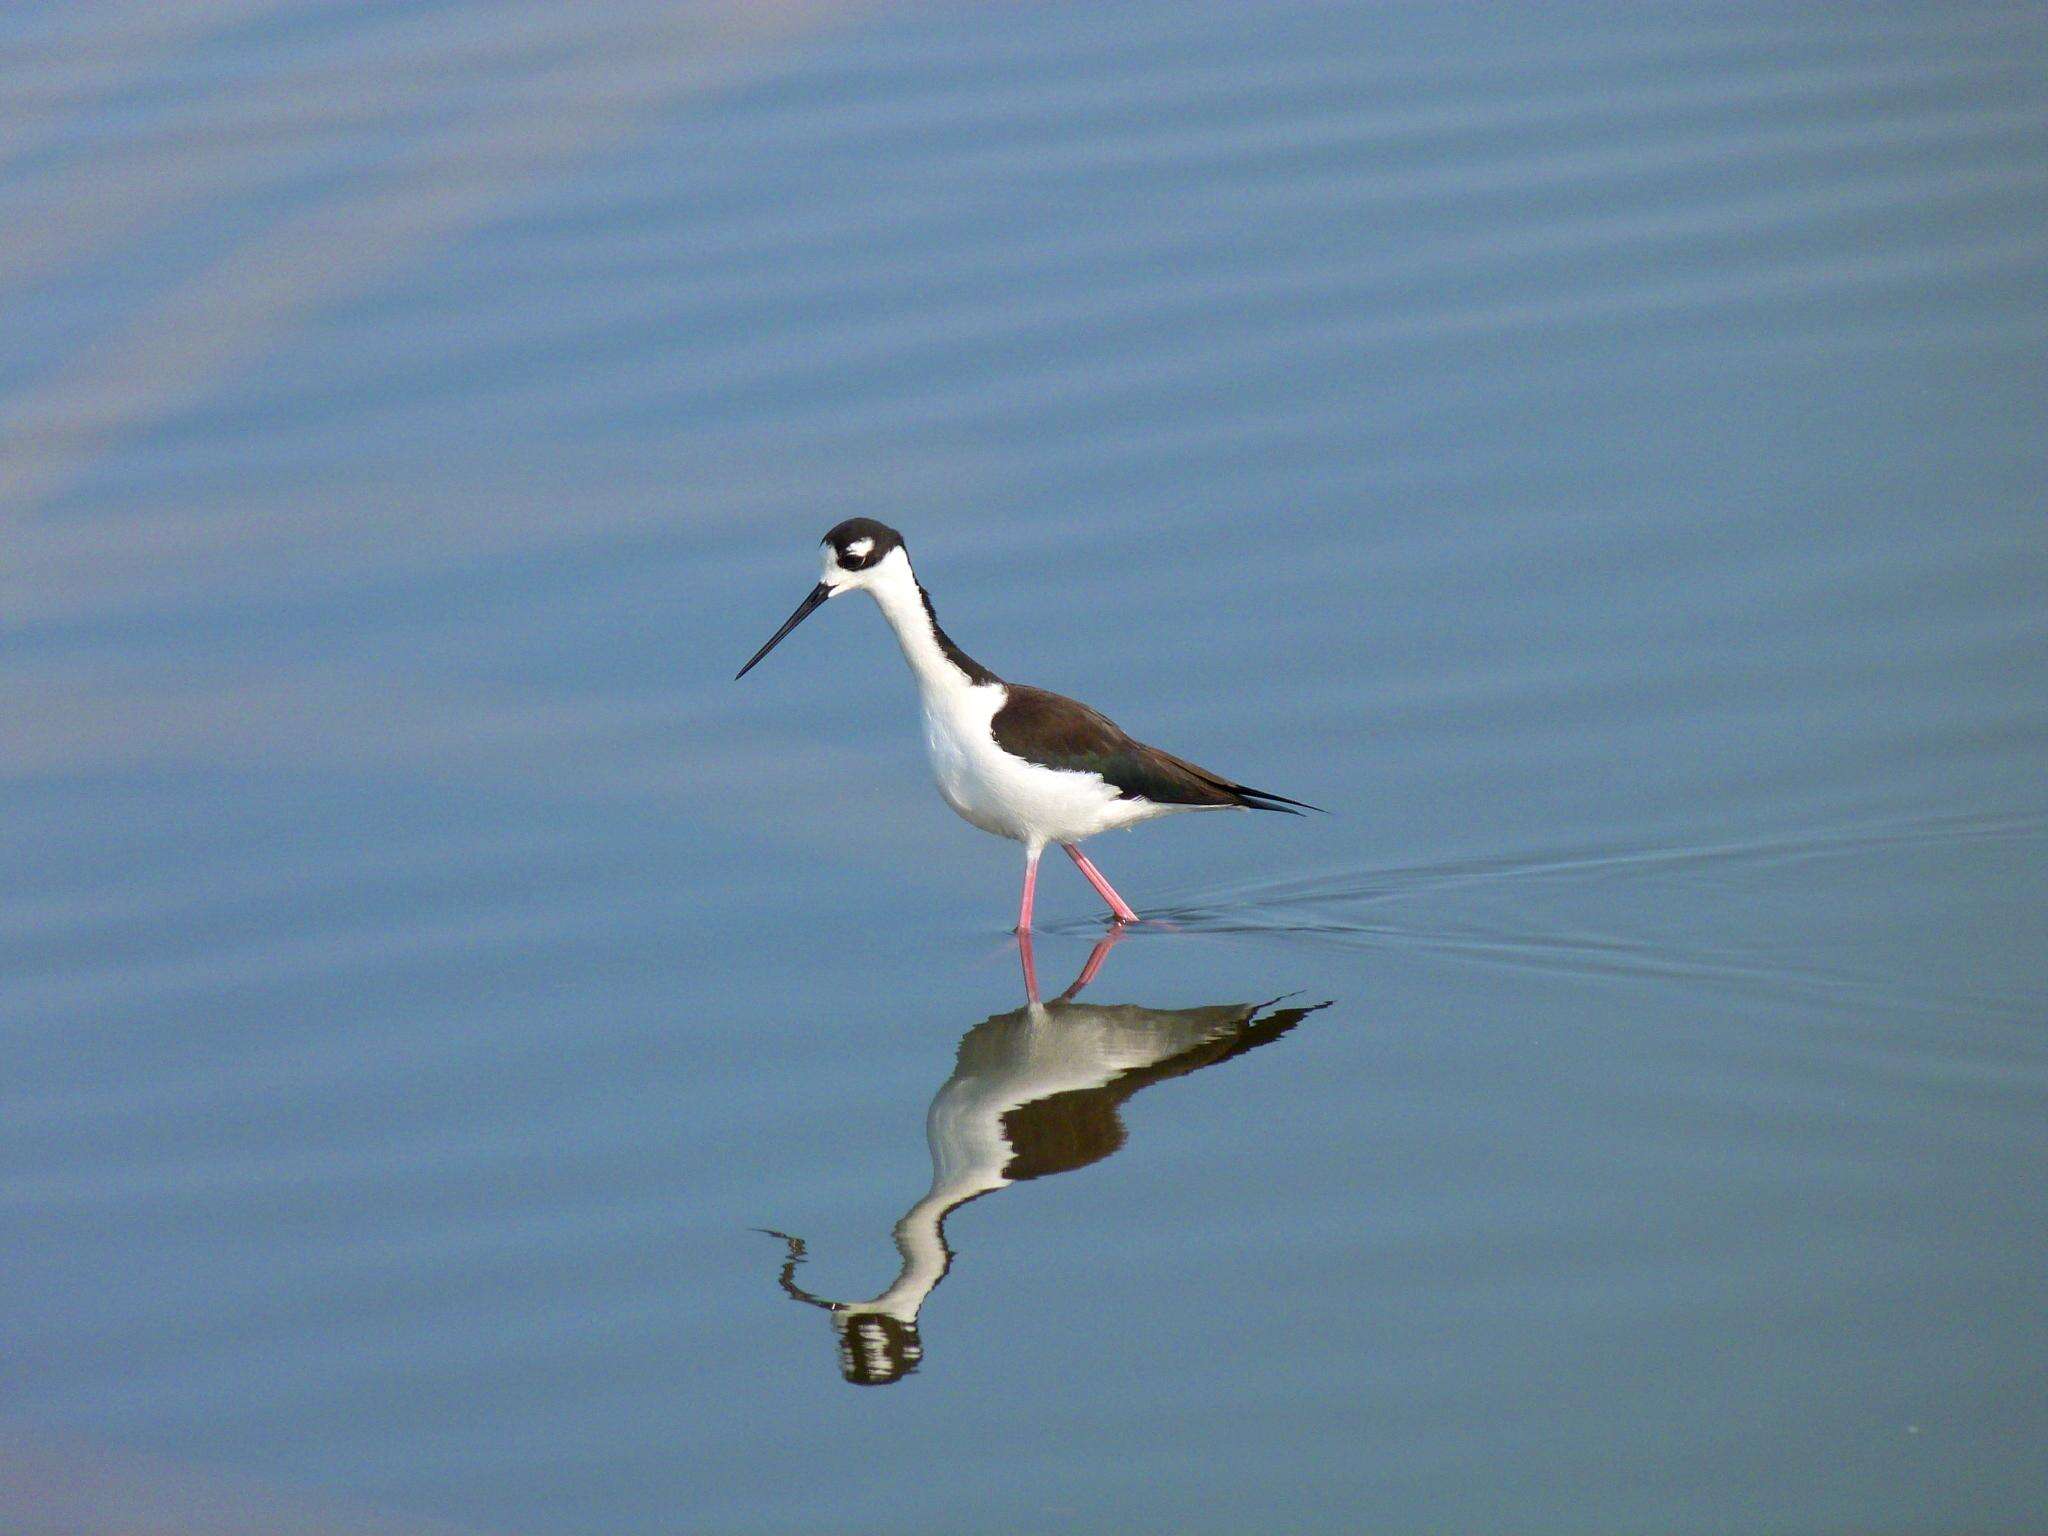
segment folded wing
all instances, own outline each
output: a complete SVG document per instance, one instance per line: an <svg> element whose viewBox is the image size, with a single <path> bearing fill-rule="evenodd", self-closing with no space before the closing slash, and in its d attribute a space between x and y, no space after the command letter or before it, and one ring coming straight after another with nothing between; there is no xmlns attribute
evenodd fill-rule
<svg viewBox="0 0 2048 1536"><path fill-rule="evenodd" d="M1171 754L1136 741L1105 716L1083 703L1049 691L1018 684L1006 684L1007 700L992 720L996 742L1006 751L1053 769L1096 772L1125 799L1145 799L1157 804L1251 808L1293 814L1321 808L1239 784Z"/></svg>

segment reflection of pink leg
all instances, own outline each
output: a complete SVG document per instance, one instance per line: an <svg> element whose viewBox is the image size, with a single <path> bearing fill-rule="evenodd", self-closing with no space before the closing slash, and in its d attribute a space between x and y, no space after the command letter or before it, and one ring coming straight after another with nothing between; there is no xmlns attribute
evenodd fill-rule
<svg viewBox="0 0 2048 1536"><path fill-rule="evenodd" d="M1068 843L1061 845L1096 891L1111 908L1120 922L1139 922L1139 916L1118 894L1075 844Z"/></svg>
<svg viewBox="0 0 2048 1536"><path fill-rule="evenodd" d="M1017 936L1019 953L1028 1004L1036 1008L1040 1003L1040 994L1035 969L1032 940L1028 929L1018 929Z"/></svg>
<svg viewBox="0 0 2048 1536"><path fill-rule="evenodd" d="M1094 980L1109 952L1124 936L1127 930L1120 921L1097 941L1075 981L1061 995L1061 1000L1070 999Z"/></svg>
<svg viewBox="0 0 2048 1536"><path fill-rule="evenodd" d="M1035 886L1041 852L1041 848L1032 848L1027 851L1027 860L1017 932L1026 934L1031 930L1035 895Z"/></svg>

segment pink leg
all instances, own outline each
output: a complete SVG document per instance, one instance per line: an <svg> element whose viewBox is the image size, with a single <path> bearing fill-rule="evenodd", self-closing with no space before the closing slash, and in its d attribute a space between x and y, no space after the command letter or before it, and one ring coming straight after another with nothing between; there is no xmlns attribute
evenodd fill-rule
<svg viewBox="0 0 2048 1536"><path fill-rule="evenodd" d="M1140 917L1118 894L1075 844L1062 843L1063 848L1095 890L1110 907L1120 922L1138 922Z"/></svg>
<svg viewBox="0 0 2048 1536"><path fill-rule="evenodd" d="M1032 940L1028 929L1018 929L1017 936L1019 953L1028 1004L1035 1007L1040 1004L1040 994L1035 969Z"/></svg>
<svg viewBox="0 0 2048 1536"><path fill-rule="evenodd" d="M1061 996L1060 1000L1070 999L1094 980L1111 948L1122 939L1126 931L1123 923L1117 923L1097 941L1077 978Z"/></svg>
<svg viewBox="0 0 2048 1536"><path fill-rule="evenodd" d="M1021 934L1031 932L1036 882L1041 849L1034 848L1027 851L1027 862L1023 885L1020 913L1016 931Z"/></svg>

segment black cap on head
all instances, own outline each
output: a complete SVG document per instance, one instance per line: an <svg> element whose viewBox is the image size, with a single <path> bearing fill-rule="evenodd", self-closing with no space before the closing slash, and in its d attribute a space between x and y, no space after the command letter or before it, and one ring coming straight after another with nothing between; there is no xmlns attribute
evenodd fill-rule
<svg viewBox="0 0 2048 1536"><path fill-rule="evenodd" d="M891 1384L916 1370L923 1354L917 1324L880 1312L855 1312L839 1316L842 1376L851 1384L867 1386Z"/></svg>
<svg viewBox="0 0 2048 1536"><path fill-rule="evenodd" d="M842 522L830 530L821 542L833 548L835 561L843 569L853 571L866 569L878 562L891 551L904 546L902 536L895 530L873 519L853 518Z"/></svg>

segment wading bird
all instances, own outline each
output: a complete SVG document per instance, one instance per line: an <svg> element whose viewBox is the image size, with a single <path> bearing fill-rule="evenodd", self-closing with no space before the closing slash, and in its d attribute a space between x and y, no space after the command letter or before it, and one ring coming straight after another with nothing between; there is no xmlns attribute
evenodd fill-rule
<svg viewBox="0 0 2048 1536"><path fill-rule="evenodd" d="M1133 739L1097 710L1054 692L1007 682L963 653L939 626L929 596L917 580L900 533L878 522L860 517L838 524L824 538L823 578L783 625L735 675L741 678L815 610L833 597L860 590L873 597L896 636L918 684L932 766L941 795L960 816L978 828L1022 843L1026 857L1018 932L1031 929L1038 863L1046 845L1056 843L1066 852L1121 923L1140 919L1077 846L1086 838L1176 812L1244 808L1296 814L1319 807L1250 788Z"/></svg>
<svg viewBox="0 0 2048 1536"><path fill-rule="evenodd" d="M945 1233L946 1220L961 1204L1018 1182L1055 1175L1099 1162L1125 1145L1121 1106L1140 1090L1235 1058L1285 1035L1329 1002L1284 1007L1285 1000L1166 1010L1129 1005L1087 1005L1074 999L1096 976L1121 927L1100 938L1076 981L1051 1002L1040 1002L1028 935L1019 935L1027 996L1025 1007L991 1017L971 1028L960 1042L952 1074L937 1092L924 1119L933 1169L930 1187L897 1221L892 1234L901 1262L895 1279L873 1299L835 1300L815 1295L796 1282L797 1268L808 1257L803 1239L772 1231L788 1245L779 1283L788 1296L829 1313L845 1379L857 1385L890 1384L917 1369L925 1353L918 1320L926 1300L947 1274L955 1256Z"/></svg>

